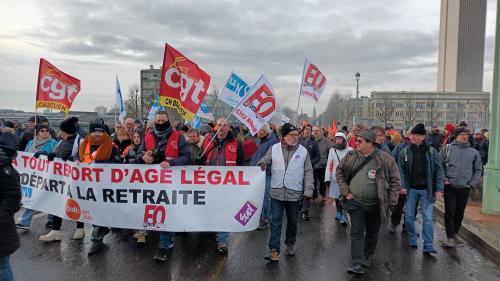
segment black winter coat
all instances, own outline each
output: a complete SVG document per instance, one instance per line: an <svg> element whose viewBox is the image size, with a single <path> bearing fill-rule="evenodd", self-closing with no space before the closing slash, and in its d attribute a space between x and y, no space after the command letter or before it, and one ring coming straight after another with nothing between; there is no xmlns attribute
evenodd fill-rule
<svg viewBox="0 0 500 281"><path fill-rule="evenodd" d="M0 165L0 257L8 256L14 253L19 248L20 244L14 221L14 213L20 209L21 195L20 177L18 173L9 162L8 164Z"/></svg>

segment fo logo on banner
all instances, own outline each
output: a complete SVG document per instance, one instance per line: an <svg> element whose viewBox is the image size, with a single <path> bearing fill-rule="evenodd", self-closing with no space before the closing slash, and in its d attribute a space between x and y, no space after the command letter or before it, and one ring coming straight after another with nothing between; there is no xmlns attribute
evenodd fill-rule
<svg viewBox="0 0 500 281"><path fill-rule="evenodd" d="M166 211L164 206L160 205L146 205L144 213L144 217L143 226L145 228L158 228L165 223L166 215Z"/></svg>
<svg viewBox="0 0 500 281"><path fill-rule="evenodd" d="M79 220L81 215L81 210L79 205L78 202L73 199L68 199L66 203L65 210L66 214L70 219L75 220Z"/></svg>

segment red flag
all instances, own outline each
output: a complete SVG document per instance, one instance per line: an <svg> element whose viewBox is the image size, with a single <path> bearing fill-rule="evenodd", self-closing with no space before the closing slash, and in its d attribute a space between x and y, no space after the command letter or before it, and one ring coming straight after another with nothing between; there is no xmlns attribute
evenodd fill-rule
<svg viewBox="0 0 500 281"><path fill-rule="evenodd" d="M336 119L333 119L332 122L332 129L333 135L334 137L337 132L337 124Z"/></svg>
<svg viewBox="0 0 500 281"><path fill-rule="evenodd" d="M64 111L64 112L68 112L73 102L80 90L80 80L63 72L58 69L45 59L41 58L40 61L37 87L36 102L36 108L46 108Z"/></svg>
<svg viewBox="0 0 500 281"><path fill-rule="evenodd" d="M175 108L184 119L189 121L193 119L198 111L207 92L210 82L210 76L204 71L198 67L198 65L187 58L182 54L172 47L166 44L162 72L162 77L160 85L159 103L167 107Z"/></svg>

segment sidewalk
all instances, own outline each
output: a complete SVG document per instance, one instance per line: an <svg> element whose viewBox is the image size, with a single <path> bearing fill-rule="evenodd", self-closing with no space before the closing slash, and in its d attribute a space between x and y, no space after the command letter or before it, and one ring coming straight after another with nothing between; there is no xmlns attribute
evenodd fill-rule
<svg viewBox="0 0 500 281"><path fill-rule="evenodd" d="M459 235L469 242L470 242L477 246L479 250L498 264L500 264L498 258L500 255L500 215L486 215L481 212L481 203L475 202L469 202L465 211L463 223ZM444 201L436 201L435 207L436 215L436 219L444 225Z"/></svg>

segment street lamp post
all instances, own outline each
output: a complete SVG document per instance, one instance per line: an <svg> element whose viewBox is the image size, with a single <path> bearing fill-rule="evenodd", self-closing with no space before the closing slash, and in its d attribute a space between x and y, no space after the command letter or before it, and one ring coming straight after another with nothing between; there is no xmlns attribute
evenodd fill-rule
<svg viewBox="0 0 500 281"><path fill-rule="evenodd" d="M356 99L354 100L354 104L353 121L353 126L354 126L356 122L356 118L358 106L357 106L359 95L359 85L360 73L358 72L357 71L355 75L356 81Z"/></svg>

